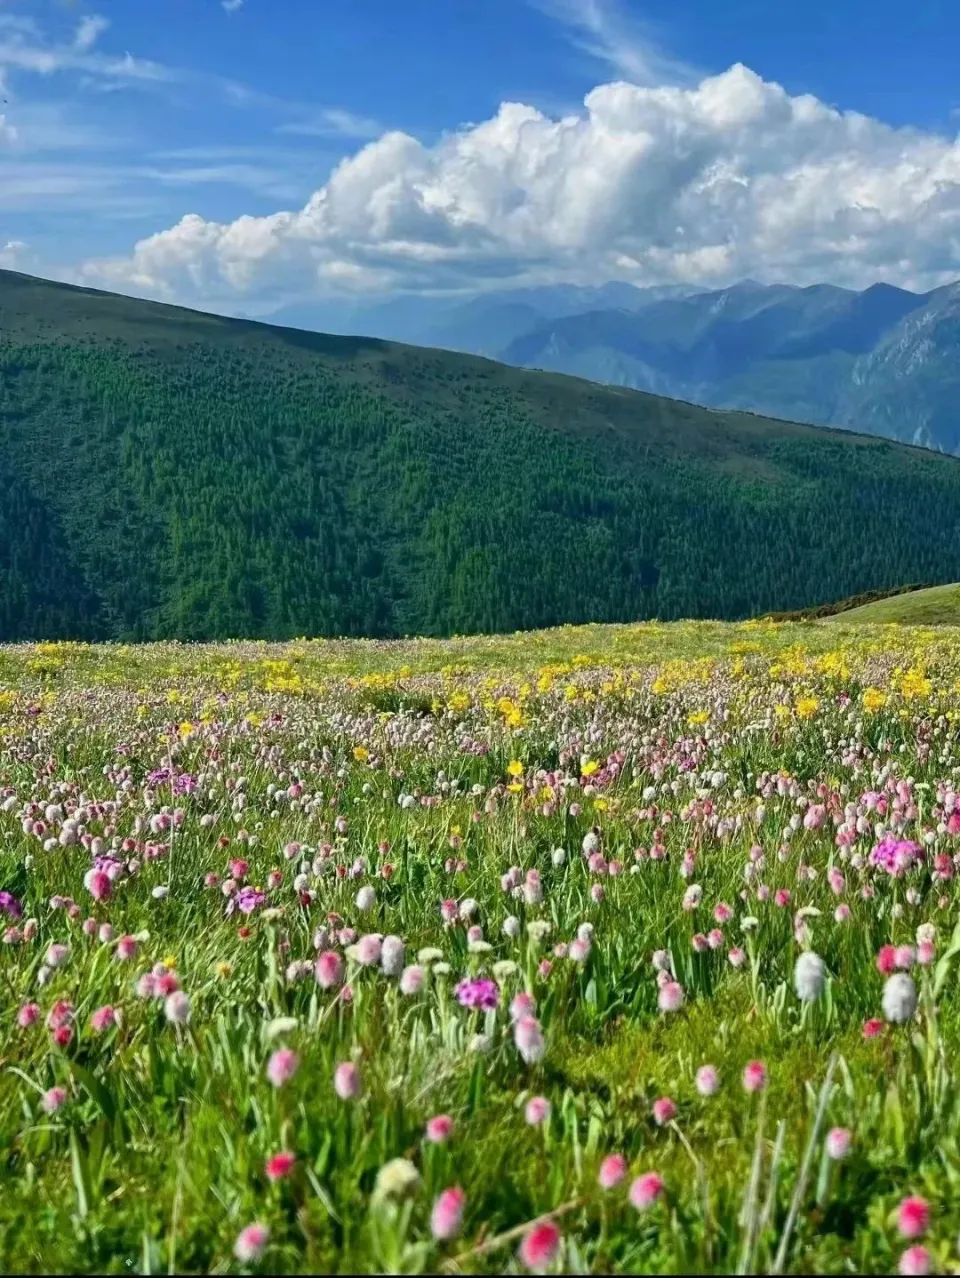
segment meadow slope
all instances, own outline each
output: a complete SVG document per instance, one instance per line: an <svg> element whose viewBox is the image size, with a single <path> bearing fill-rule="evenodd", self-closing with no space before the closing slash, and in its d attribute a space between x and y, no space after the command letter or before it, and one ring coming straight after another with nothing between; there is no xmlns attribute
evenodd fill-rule
<svg viewBox="0 0 960 1278"><path fill-rule="evenodd" d="M960 630L860 627L836 623L650 624L444 641L8 646L0 648L0 970L0 1269L17 1272L715 1272L922 1273L955 1268L960 1215L960 1002L955 971L960 960L960 715Z"/></svg>

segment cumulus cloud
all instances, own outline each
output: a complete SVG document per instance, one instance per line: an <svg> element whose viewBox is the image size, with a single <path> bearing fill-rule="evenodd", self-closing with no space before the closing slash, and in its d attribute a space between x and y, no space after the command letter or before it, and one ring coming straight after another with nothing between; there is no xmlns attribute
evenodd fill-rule
<svg viewBox="0 0 960 1278"><path fill-rule="evenodd" d="M430 147L402 132L387 132L341 162L301 209L219 223L193 215L137 244L129 256L87 262L77 276L96 285L217 306L364 291L458 289L540 281L726 284L744 276L803 283L825 280L861 287L881 278L910 287L931 287L960 275L960 142L936 134L896 128L856 113L839 111L808 95L794 96L740 64L694 85L607 83L590 92L580 113L554 119L527 105L506 102L492 119L452 132Z"/></svg>
<svg viewBox="0 0 960 1278"><path fill-rule="evenodd" d="M74 46L77 50L84 51L91 49L99 37L110 25L107 19L98 15L90 15L82 18L77 28L74 38Z"/></svg>

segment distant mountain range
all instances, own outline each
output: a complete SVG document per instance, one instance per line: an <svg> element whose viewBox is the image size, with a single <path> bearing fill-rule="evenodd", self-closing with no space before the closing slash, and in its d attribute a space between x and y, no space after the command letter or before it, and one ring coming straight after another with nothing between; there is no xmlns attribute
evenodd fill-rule
<svg viewBox="0 0 960 1278"><path fill-rule="evenodd" d="M860 292L825 284L803 288L746 281L722 290L638 289L618 283L594 289L562 287L501 292L460 301L422 298L330 317L333 327L353 325L373 335L489 356L517 366L567 373L603 383L634 388L714 408L741 409L786 419L864 431L952 453L960 453L960 282L921 295L880 283Z"/></svg>
<svg viewBox="0 0 960 1278"><path fill-rule="evenodd" d="M441 634L524 629L570 622L689 617L733 618L794 609L905 583L960 581L960 460L884 439L728 412L452 352L228 319L0 271L0 639L62 638L121 639ZM662 318L646 335L651 346L687 342L706 370L711 332L717 363L743 366L736 335L755 330L751 345L816 361L826 331L832 351L872 343L905 295L883 292L841 305L831 292L808 294L808 331L793 312L778 336L754 288L711 299L603 293L546 291L509 299L512 308L589 306L585 313L553 317L552 326L645 322L655 308ZM473 303L456 311L465 333L484 318ZM495 338L510 315L495 305L484 321ZM897 350L906 378L914 374L907 350ZM719 323L724 310L736 317L730 330Z"/></svg>

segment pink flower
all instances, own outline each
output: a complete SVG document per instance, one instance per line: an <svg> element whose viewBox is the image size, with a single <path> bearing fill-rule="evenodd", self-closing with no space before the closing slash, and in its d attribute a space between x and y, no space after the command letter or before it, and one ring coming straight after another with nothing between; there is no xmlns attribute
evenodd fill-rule
<svg viewBox="0 0 960 1278"><path fill-rule="evenodd" d="M46 1091L43 1096L41 1103L44 1112L48 1114L53 1114L65 1104L67 1100L67 1093L65 1089L61 1087L55 1086Z"/></svg>
<svg viewBox="0 0 960 1278"><path fill-rule="evenodd" d="M866 1039L871 1039L876 1037L883 1031L884 1023L881 1019L872 1018L865 1021L862 1028L863 1036Z"/></svg>
<svg viewBox="0 0 960 1278"><path fill-rule="evenodd" d="M461 1231L466 1195L460 1187L452 1187L443 1191L434 1203L431 1215L431 1231L435 1239L443 1241L456 1237Z"/></svg>
<svg viewBox="0 0 960 1278"><path fill-rule="evenodd" d="M117 942L115 951L117 959L125 961L135 958L139 949L139 944L135 937L131 935L126 935L119 938Z"/></svg>
<svg viewBox="0 0 960 1278"><path fill-rule="evenodd" d="M362 966L376 966L380 961L382 946L382 938L377 934L365 934L356 943L355 951L357 960Z"/></svg>
<svg viewBox="0 0 960 1278"><path fill-rule="evenodd" d="M115 1024L117 1019L115 1009L110 1005L105 1005L94 1011L91 1016L90 1020L91 1026L96 1033L101 1033Z"/></svg>
<svg viewBox="0 0 960 1278"><path fill-rule="evenodd" d="M73 1013L72 1003L65 1000L58 1000L53 1006L47 1016L47 1025L50 1030L54 1031L65 1025L72 1019Z"/></svg>
<svg viewBox="0 0 960 1278"><path fill-rule="evenodd" d="M888 975L892 973L896 966L896 948L892 945L887 944L881 947L876 958L876 966L878 971L883 975Z"/></svg>
<svg viewBox="0 0 960 1278"><path fill-rule="evenodd" d="M533 996L525 992L518 992L510 1003L510 1015L512 1020L517 1021L521 1020L526 1016L533 1016L536 1012L536 1001Z"/></svg>
<svg viewBox="0 0 960 1278"><path fill-rule="evenodd" d="M677 1112L677 1107L673 1100L668 1097L663 1097L654 1102L652 1109L654 1119L658 1126L662 1126L670 1122L675 1116Z"/></svg>
<svg viewBox="0 0 960 1278"><path fill-rule="evenodd" d="M19 1009L17 1017L17 1024L22 1030L30 1027L37 1022L42 1011L37 1003L29 1003L24 1005Z"/></svg>
<svg viewBox="0 0 960 1278"><path fill-rule="evenodd" d="M337 1094L344 1101L356 1099L360 1094L362 1084L359 1068L352 1062L346 1061L340 1063L336 1068L334 1075L334 1087Z"/></svg>
<svg viewBox="0 0 960 1278"><path fill-rule="evenodd" d="M61 1047L66 1047L71 1041L73 1037L73 1031L69 1025L64 1024L59 1026L53 1033L54 1042Z"/></svg>
<svg viewBox="0 0 960 1278"><path fill-rule="evenodd" d="M714 907L713 915L716 922L723 925L733 917L733 909L725 902L720 902Z"/></svg>
<svg viewBox="0 0 960 1278"><path fill-rule="evenodd" d="M404 968L400 975L399 986L401 993L408 997L418 994L422 988L425 978L425 971L421 966L414 964Z"/></svg>
<svg viewBox="0 0 960 1278"><path fill-rule="evenodd" d="M619 1185L625 1177L627 1169L627 1160L622 1154L611 1154L606 1157L601 1164L598 1175L598 1184L605 1190L609 1190Z"/></svg>
<svg viewBox="0 0 960 1278"><path fill-rule="evenodd" d="M852 1136L848 1129L840 1127L834 1127L829 1131L826 1141L826 1145L828 1156L835 1161L845 1159L849 1154L852 1142Z"/></svg>
<svg viewBox="0 0 960 1278"><path fill-rule="evenodd" d="M557 1257L561 1241L560 1231L554 1221L542 1221L533 1225L523 1238L518 1253L522 1264L530 1271L536 1273L546 1272Z"/></svg>
<svg viewBox="0 0 960 1278"><path fill-rule="evenodd" d="M241 1263L255 1263L261 1259L268 1244L270 1233L268 1227L259 1223L252 1223L244 1228L238 1235L234 1245L234 1254Z"/></svg>
<svg viewBox="0 0 960 1278"><path fill-rule="evenodd" d="M709 1097L715 1094L719 1087L719 1076L715 1068L711 1065L704 1065L696 1072L696 1087L699 1094L705 1097Z"/></svg>
<svg viewBox="0 0 960 1278"><path fill-rule="evenodd" d="M925 940L919 943L917 947L917 962L922 966L928 966L932 964L935 958L936 950L933 941Z"/></svg>
<svg viewBox="0 0 960 1278"><path fill-rule="evenodd" d="M441 1114L429 1119L426 1124L425 1133L427 1141L434 1144L443 1144L451 1137L454 1125L453 1119L449 1115Z"/></svg>
<svg viewBox="0 0 960 1278"><path fill-rule="evenodd" d="M743 1085L745 1090L750 1093L760 1092L767 1084L767 1070L765 1064L759 1061L753 1061L748 1063L743 1072Z"/></svg>
<svg viewBox="0 0 960 1278"><path fill-rule="evenodd" d="M898 1264L898 1274L912 1276L929 1274L932 1270L932 1258L928 1249L921 1245L915 1245L905 1250L900 1257Z"/></svg>
<svg viewBox="0 0 960 1278"><path fill-rule="evenodd" d="M543 1034L538 1021L533 1016L526 1016L515 1023L514 1030L515 1043L518 1051L526 1064L530 1065L538 1063L543 1057L545 1050L545 1044Z"/></svg>
<svg viewBox="0 0 960 1278"><path fill-rule="evenodd" d="M296 1160L295 1155L288 1151L281 1151L270 1157L266 1162L265 1173L269 1181L274 1183L287 1177L294 1167Z"/></svg>
<svg viewBox="0 0 960 1278"><path fill-rule="evenodd" d="M895 966L899 969L905 970L912 967L916 958L916 954L912 945L906 944L897 947L895 951Z"/></svg>
<svg viewBox="0 0 960 1278"><path fill-rule="evenodd" d="M525 1109L525 1119L528 1125L533 1126L540 1125L548 1120L551 1112L551 1103L541 1095L530 1099L527 1103Z"/></svg>
<svg viewBox="0 0 960 1278"><path fill-rule="evenodd" d="M911 1196L904 1199L900 1204L897 1210L897 1228L902 1237L911 1240L921 1237L926 1231L929 1225L930 1211L927 1202L919 1196Z"/></svg>
<svg viewBox="0 0 960 1278"><path fill-rule="evenodd" d="M683 1004L684 996L682 987L676 981L668 981L659 989L658 1000L658 1005L661 1011L668 1013L678 1010Z"/></svg>
<svg viewBox="0 0 960 1278"><path fill-rule="evenodd" d="M636 1178L632 1183L629 1190L629 1198L632 1205L639 1211L647 1210L662 1196L664 1187L662 1179L657 1172L647 1172Z"/></svg>
<svg viewBox="0 0 960 1278"><path fill-rule="evenodd" d="M343 979L344 966L342 958L335 950L325 950L318 957L315 964L315 977L318 985L324 989L329 989L341 984Z"/></svg>
<svg viewBox="0 0 960 1278"><path fill-rule="evenodd" d="M93 898L98 901L108 899L111 894L112 885L109 877L104 871L96 869L90 869L84 877L84 885Z"/></svg>
<svg viewBox="0 0 960 1278"><path fill-rule="evenodd" d="M288 1048L280 1048L273 1052L269 1059L266 1070L267 1077L272 1085L276 1088L282 1087L293 1078L297 1071L300 1063L299 1058L293 1050Z"/></svg>

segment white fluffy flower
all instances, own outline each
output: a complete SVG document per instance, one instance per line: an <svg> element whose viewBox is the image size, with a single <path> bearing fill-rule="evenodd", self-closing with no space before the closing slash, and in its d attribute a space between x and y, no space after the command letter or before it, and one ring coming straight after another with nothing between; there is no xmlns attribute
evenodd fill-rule
<svg viewBox="0 0 960 1278"><path fill-rule="evenodd" d="M356 905L359 910L363 911L367 911L373 908L376 903L376 891L371 885L363 885L356 894Z"/></svg>
<svg viewBox="0 0 960 1278"><path fill-rule="evenodd" d="M898 972L889 977L885 984L882 997L882 1008L887 1021L895 1023L904 1023L912 1018L917 1008L917 993L914 981L906 972Z"/></svg>
<svg viewBox="0 0 960 1278"><path fill-rule="evenodd" d="M385 975L389 977L399 976L404 968L405 958L405 948L401 937L389 935L383 939L381 947L381 967Z"/></svg>
<svg viewBox="0 0 960 1278"><path fill-rule="evenodd" d="M797 960L794 971L794 984L798 999L808 1002L816 1001L822 993L825 985L826 969L822 959L815 952L809 951L801 954Z"/></svg>

